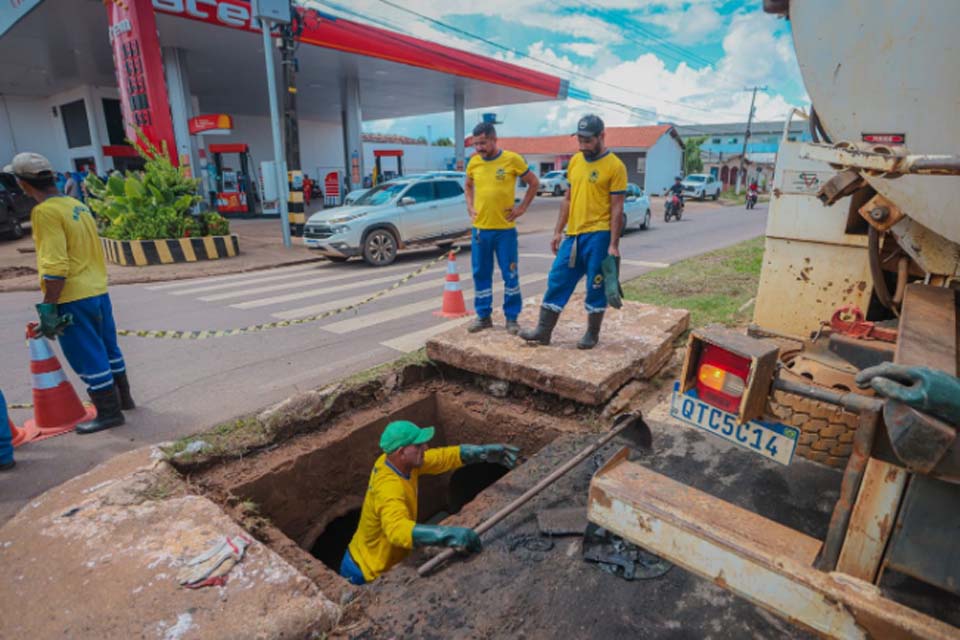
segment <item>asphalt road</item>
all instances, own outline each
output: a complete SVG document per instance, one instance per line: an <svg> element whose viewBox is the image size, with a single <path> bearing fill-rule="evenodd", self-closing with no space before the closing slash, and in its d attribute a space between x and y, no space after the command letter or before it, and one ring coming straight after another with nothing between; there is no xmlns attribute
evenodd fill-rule
<svg viewBox="0 0 960 640"><path fill-rule="evenodd" d="M227 338L192 341L120 338L138 410L128 413L126 426L91 436L64 435L17 449L17 470L0 475L0 521L6 520L29 499L117 454L152 443L172 440L266 406L301 391L320 386L419 349L431 335L447 329L451 322L432 315L439 306L445 268L443 262L395 291L360 310L314 323ZM223 329L306 316L351 303L386 287L440 253L435 249L405 252L392 267L373 269L358 261L339 265L325 262L244 274L178 282L110 287L118 327L129 329ZM662 199L653 201L654 223L651 230L629 232L621 242L624 280L672 262L763 234L766 221L765 207L747 213L743 208L690 203L682 221L664 224L661 213ZM24 325L35 319L36 293L0 293L0 385L9 403L31 402L29 356L24 340ZM543 293L552 259L548 243L557 205L542 197L521 224L520 257L521 288L525 298ZM473 296L468 245L459 254L458 267L469 308ZM85 400L83 386L60 357L75 388ZM10 414L18 425L31 416L29 411L15 410ZM495 303L502 301L502 287L495 289Z"/></svg>

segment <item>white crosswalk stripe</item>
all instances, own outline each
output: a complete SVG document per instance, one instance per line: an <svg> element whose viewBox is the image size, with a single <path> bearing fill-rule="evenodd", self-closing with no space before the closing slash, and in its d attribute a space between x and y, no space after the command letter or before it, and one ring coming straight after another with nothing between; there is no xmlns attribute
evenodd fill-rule
<svg viewBox="0 0 960 640"><path fill-rule="evenodd" d="M193 287L197 285L217 282L219 283L282 273L285 274L327 268L333 265L329 262L314 261L309 263L263 270L252 271L238 274L181 280L162 284L145 286L146 290L165 290L183 287Z"/></svg>
<svg viewBox="0 0 960 640"><path fill-rule="evenodd" d="M461 325L471 320L470 316L445 322L422 330L409 333L381 342L381 345L406 353L415 351L423 346L429 338Z"/></svg>
<svg viewBox="0 0 960 640"><path fill-rule="evenodd" d="M358 303L367 298L369 293L324 303L288 310L271 314L273 318L289 320L325 312L343 306L347 306ZM444 280L435 278L428 281L405 285L381 297L379 301L387 300L411 293L434 289L438 296L443 292ZM461 284L471 279L470 274L460 276Z"/></svg>
<svg viewBox="0 0 960 640"><path fill-rule="evenodd" d="M432 299L413 303L338 321L321 327L324 331L328 331L339 334L343 334L407 317L417 314L440 309L442 300ZM521 286L545 280L548 274L533 274L529 276L521 277ZM493 287L494 296L498 297L504 289L502 282ZM465 296L473 290L472 284L463 287Z"/></svg>
<svg viewBox="0 0 960 640"><path fill-rule="evenodd" d="M312 285L320 280L300 284L300 288L305 290L293 293L254 300L230 305L232 308L245 309L255 308L310 298L317 297L363 287L390 284L398 280L398 275L396 273L377 278L360 280L324 288L313 288ZM441 266L428 270L417 278L428 277L432 285L436 282L436 278L431 276L440 270L446 268ZM199 299L204 300L217 300L239 296L232 294L221 294ZM400 289L408 291L412 285L403 285ZM258 289L246 291L246 294L259 293Z"/></svg>

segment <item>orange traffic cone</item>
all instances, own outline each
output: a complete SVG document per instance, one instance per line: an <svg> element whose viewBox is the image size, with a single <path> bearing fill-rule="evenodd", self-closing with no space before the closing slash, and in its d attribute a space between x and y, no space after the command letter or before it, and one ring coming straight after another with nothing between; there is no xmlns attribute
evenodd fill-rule
<svg viewBox="0 0 960 640"><path fill-rule="evenodd" d="M12 437L12 446L17 447L36 438L39 435L39 431L35 424L29 429L16 427L13 421L8 416L8 422Z"/></svg>
<svg viewBox="0 0 960 640"><path fill-rule="evenodd" d="M96 408L84 406L64 373L47 339L36 333L33 325L28 325L27 331L31 360L30 366L33 382L34 419L28 420L23 424L28 433L34 429L39 432L35 439L41 439L63 433L74 429L78 423L91 420L96 417Z"/></svg>
<svg viewBox="0 0 960 640"><path fill-rule="evenodd" d="M466 308L463 293L460 286L459 277L457 270L455 254L452 250L449 254L447 271L442 303L442 310L434 312L434 315L446 318L458 318L470 315Z"/></svg>

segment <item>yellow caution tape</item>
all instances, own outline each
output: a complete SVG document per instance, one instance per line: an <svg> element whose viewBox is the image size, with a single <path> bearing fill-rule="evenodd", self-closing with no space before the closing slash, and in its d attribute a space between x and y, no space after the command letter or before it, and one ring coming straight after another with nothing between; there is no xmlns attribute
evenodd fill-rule
<svg viewBox="0 0 960 640"><path fill-rule="evenodd" d="M285 320L248 326L239 328L216 330L140 330L118 329L117 334L121 336L148 338L195 340L228 337L264 331L277 328L306 324L318 321L358 308L376 300L423 273L431 267L448 258L450 252L446 252L441 256L425 263L414 271L406 275L388 287L375 293L359 302L341 307L319 314L291 320ZM450 251L456 254L461 248L457 247Z"/></svg>
<svg viewBox="0 0 960 640"><path fill-rule="evenodd" d="M32 409L34 405L31 403L13 403L7 405L7 409Z"/></svg>

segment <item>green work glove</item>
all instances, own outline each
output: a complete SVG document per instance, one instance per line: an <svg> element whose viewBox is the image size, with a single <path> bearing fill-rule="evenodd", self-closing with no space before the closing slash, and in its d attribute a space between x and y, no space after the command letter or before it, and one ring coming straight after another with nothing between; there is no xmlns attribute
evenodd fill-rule
<svg viewBox="0 0 960 640"><path fill-rule="evenodd" d="M885 363L863 370L856 375L855 382L862 388L871 387L880 395L903 403L920 411L944 420L953 426L960 426L960 380L956 377L941 371L919 366L907 366L890 363Z"/></svg>
<svg viewBox="0 0 960 640"><path fill-rule="evenodd" d="M54 339L58 336L62 335L66 327L73 324L73 319L72 314L58 315L57 304L47 303L38 303L36 307L40 321L38 331L47 338Z"/></svg>
<svg viewBox="0 0 960 640"><path fill-rule="evenodd" d="M414 546L440 546L464 549L470 552L480 552L482 545L479 536L473 529L462 527L427 525L417 524L413 529L412 535Z"/></svg>
<svg viewBox="0 0 960 640"><path fill-rule="evenodd" d="M609 255L601 262L601 269L604 281L605 293L607 302L612 308L619 309L622 307L622 291L619 280L619 275L620 257Z"/></svg>
<svg viewBox="0 0 960 640"><path fill-rule="evenodd" d="M514 446L502 444L490 444L486 445L460 445L460 451L461 459L464 464L473 464L483 462L489 462L501 465L509 469L513 469L517 465L517 460L520 450Z"/></svg>

